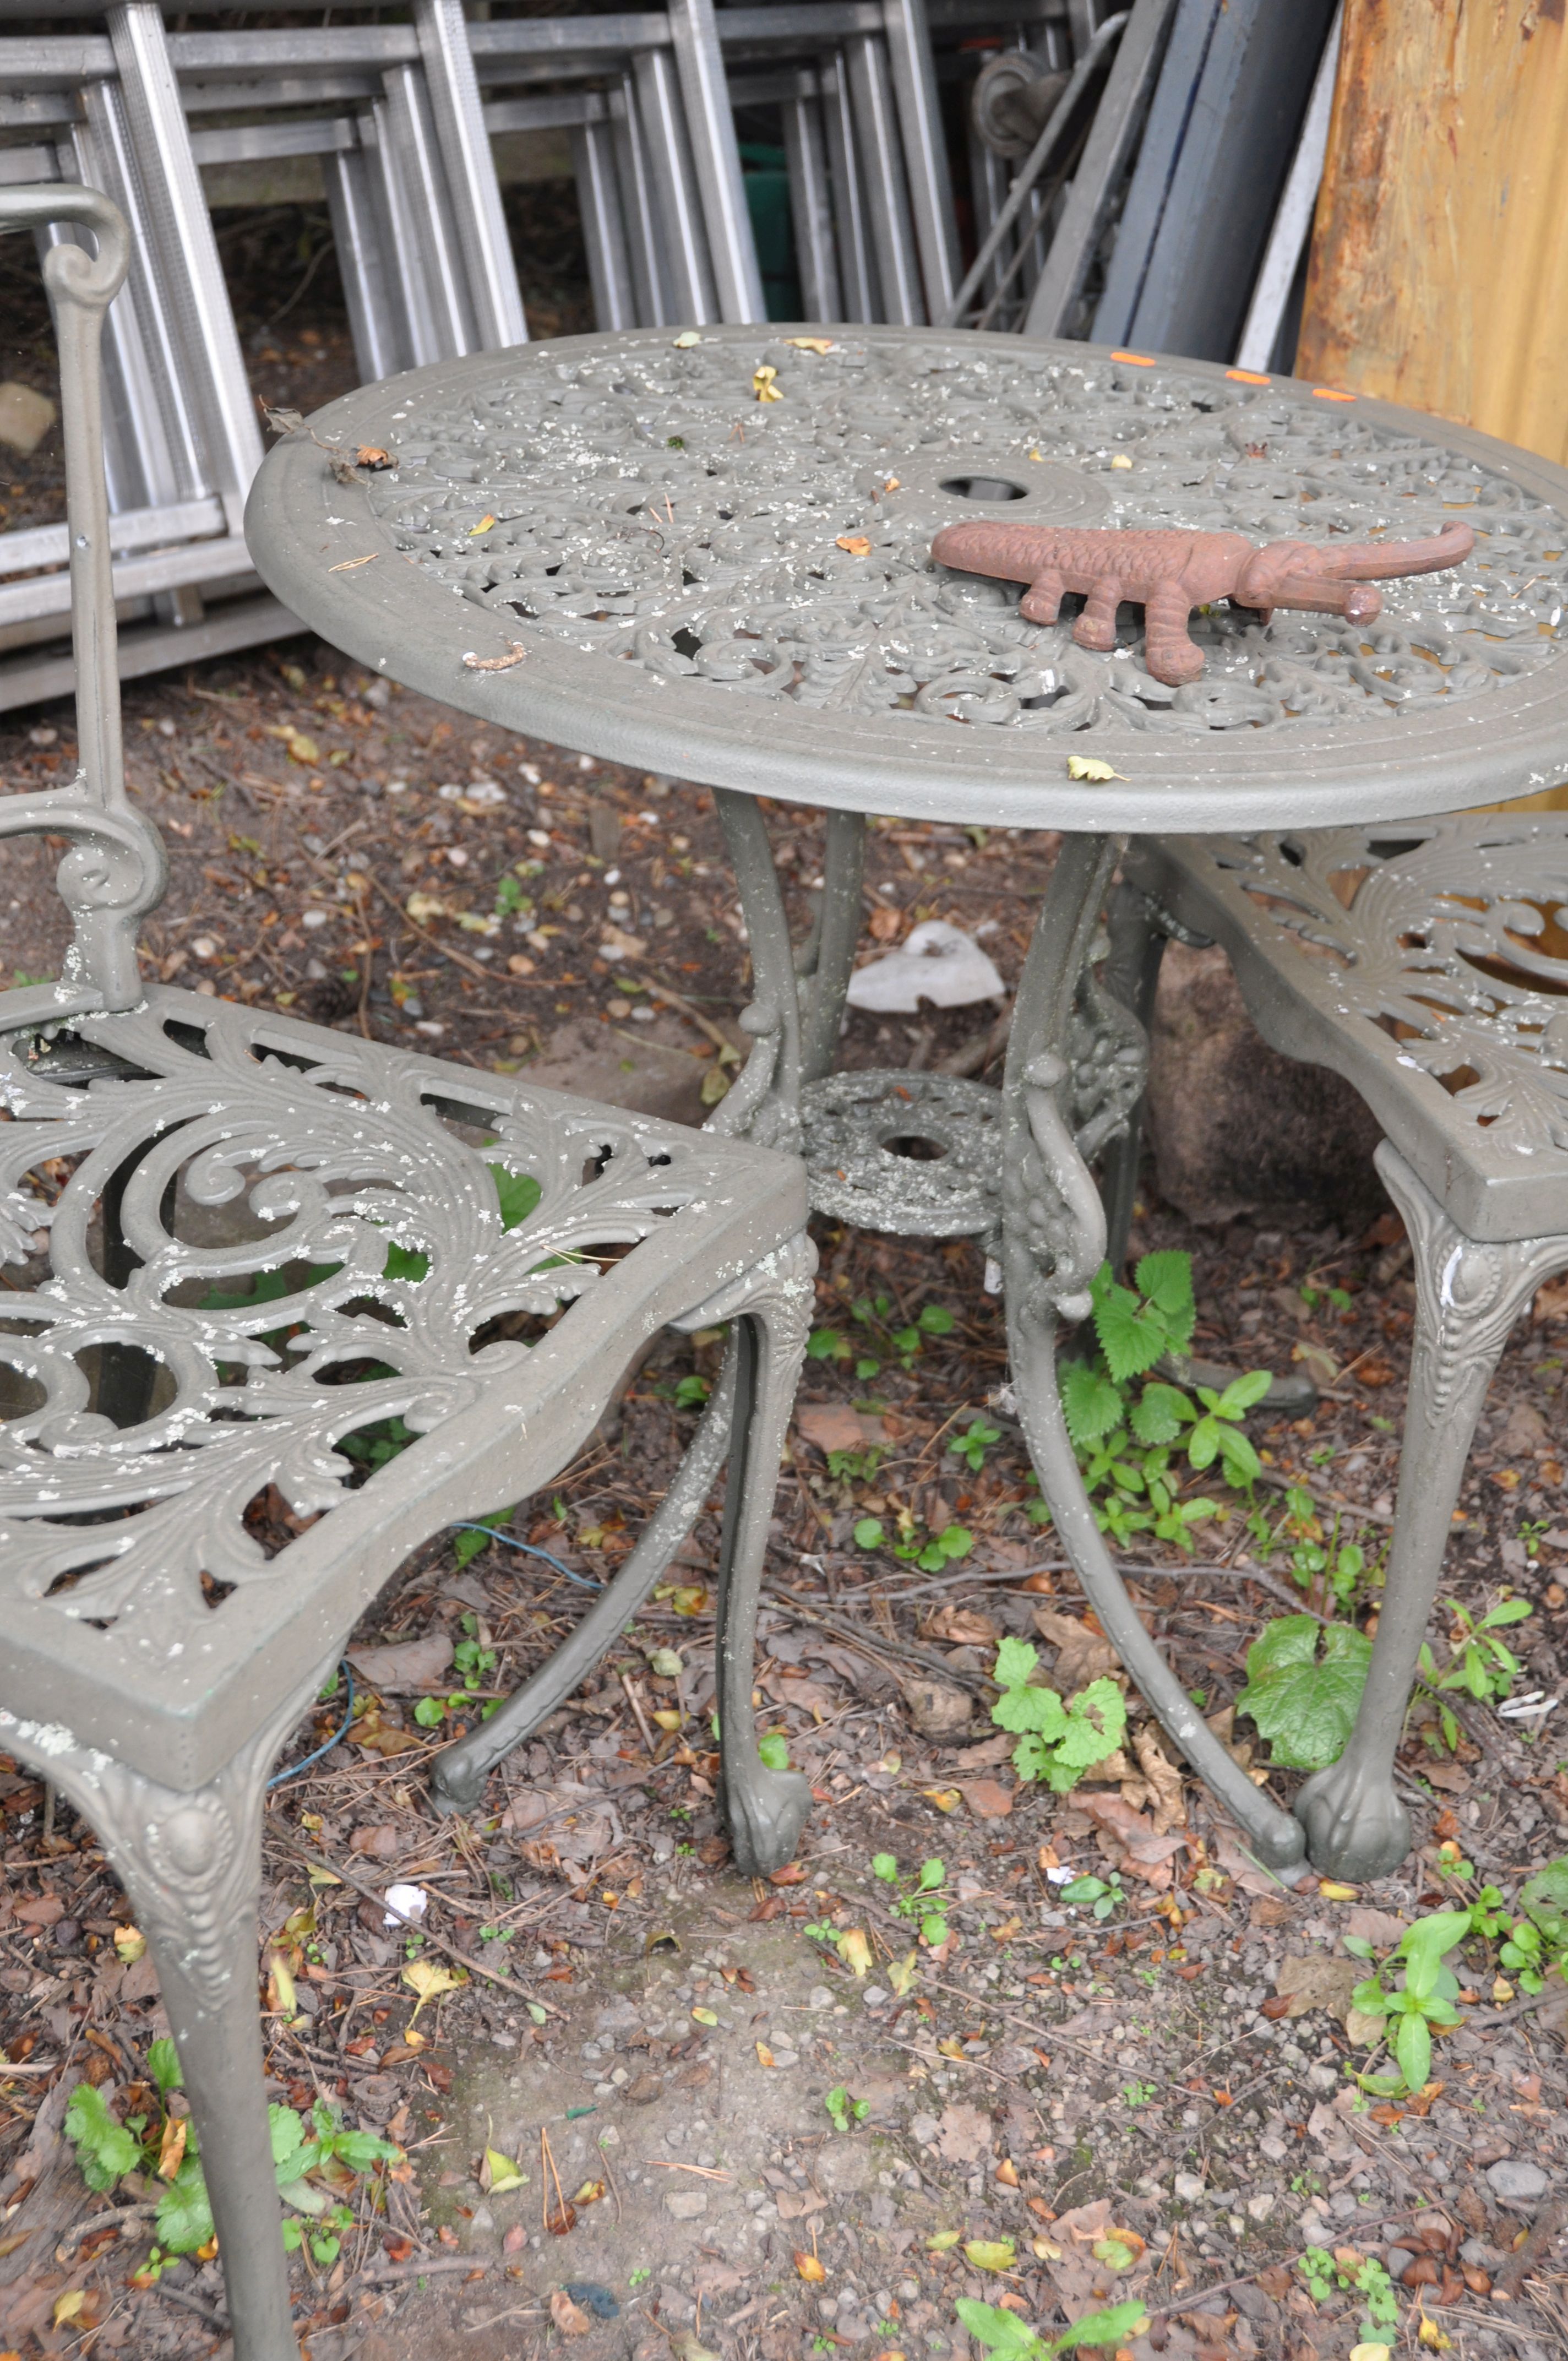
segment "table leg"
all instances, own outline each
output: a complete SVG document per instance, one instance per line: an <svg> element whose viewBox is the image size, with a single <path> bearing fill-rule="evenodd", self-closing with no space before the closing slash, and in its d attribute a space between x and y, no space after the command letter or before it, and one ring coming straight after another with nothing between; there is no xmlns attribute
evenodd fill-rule
<svg viewBox="0 0 1568 2361"><path fill-rule="evenodd" d="M1265 1865L1286 1875L1304 1861L1305 1836L1300 1825L1257 1789L1211 1732L1144 1628L1095 1522L1062 1413L1056 1374L1058 1320L1080 1321L1090 1311L1089 1285L1105 1255L1106 1216L1074 1131L1073 1099L1092 1098L1094 1076L1069 1066L1075 999L1121 847L1114 838L1065 838L1019 985L1004 1080L1003 1254L1012 1374L1025 1440L1057 1529L1106 1635L1161 1725L1206 1785L1224 1802ZM1105 1127L1093 1111L1081 1128L1088 1138Z"/></svg>
<svg viewBox="0 0 1568 2361"><path fill-rule="evenodd" d="M755 996L739 1021L756 1044L739 1080L710 1119L710 1129L793 1149L801 1147L801 1087L832 1072L861 920L865 823L859 813L830 811L827 816L823 899L817 923L798 954L792 943L784 902L765 826L754 797L735 791L715 790L715 801L729 849L750 939Z"/></svg>
<svg viewBox="0 0 1568 2361"><path fill-rule="evenodd" d="M738 1021L755 1044L740 1076L709 1119L708 1128L726 1137L746 1137L761 1144L798 1152L801 1143L802 1025L799 989L787 917L765 827L754 796L736 791L715 789L715 801L732 863L750 941L754 996Z"/></svg>

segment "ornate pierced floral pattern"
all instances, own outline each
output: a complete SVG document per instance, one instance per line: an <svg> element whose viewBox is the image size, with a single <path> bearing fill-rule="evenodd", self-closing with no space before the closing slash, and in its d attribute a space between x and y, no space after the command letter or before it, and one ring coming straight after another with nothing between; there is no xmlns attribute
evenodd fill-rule
<svg viewBox="0 0 1568 2361"><path fill-rule="evenodd" d="M1343 1016L1353 1015L1397 1039L1398 1061L1445 1084L1456 1110L1484 1130L1488 1155L1509 1159L1568 1148L1568 840L1560 817L1499 813L1395 823L1359 830L1297 831L1183 843L1183 859L1232 900L1239 888L1252 906L1254 928L1266 916L1282 947L1291 945L1319 966Z"/></svg>
<svg viewBox="0 0 1568 2361"><path fill-rule="evenodd" d="M507 1313L551 1317L614 1283L612 1257L732 1186L740 1157L721 1141L192 995L155 990L142 1013L82 1020L78 1032L42 1050L29 1034L0 1040L0 1258L13 1267L0 1325L0 1591L49 1602L62 1616L170 1636L170 1622L210 1621L214 1586L255 1584L276 1570L246 1512L273 1485L296 1522L343 1506L356 1465L341 1445L396 1420L416 1435L463 1415L530 1345L485 1333ZM125 1424L100 1406L114 1394L103 1356L115 1352L140 1396Z"/></svg>
<svg viewBox="0 0 1568 2361"><path fill-rule="evenodd" d="M1092 728L1173 733L1367 721L1470 700L1561 660L1568 600L1568 522L1509 478L1347 404L1074 350L994 340L844 336L824 354L781 338L675 340L662 331L595 352L530 349L482 393L411 392L385 425L399 465L368 487L370 504L414 564L504 626L732 692L938 727L950 720L1056 736ZM930 538L978 499L1021 521L1240 530L1261 540L1420 537L1461 516L1476 529L1475 555L1453 572L1384 586L1384 613L1373 626L1281 612L1269 626L1228 607L1193 619L1206 676L1174 690L1153 679L1143 662L1141 621L1124 608L1117 650L1102 656L1073 646L1067 623L1036 628L1018 617L1019 588L948 573L929 561ZM775 370L760 402L756 371Z"/></svg>

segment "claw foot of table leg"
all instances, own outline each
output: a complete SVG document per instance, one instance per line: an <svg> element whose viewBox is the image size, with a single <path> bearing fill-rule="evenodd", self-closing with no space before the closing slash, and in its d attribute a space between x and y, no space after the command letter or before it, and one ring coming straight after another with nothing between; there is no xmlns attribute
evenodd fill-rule
<svg viewBox="0 0 1568 2361"><path fill-rule="evenodd" d="M1351 1883L1365 1883L1390 1873L1409 1854L1412 1841L1411 1818L1396 1795L1388 1773L1355 1763L1348 1754L1337 1763L1311 1777L1297 1798L1293 1810L1306 1831L1310 1856L1316 1869Z"/></svg>
<svg viewBox="0 0 1568 2361"><path fill-rule="evenodd" d="M772 1771L759 1762L742 1782L733 1778L726 1786L723 1803L736 1868L744 1876L770 1875L792 1859L811 1808L810 1783L800 1773Z"/></svg>

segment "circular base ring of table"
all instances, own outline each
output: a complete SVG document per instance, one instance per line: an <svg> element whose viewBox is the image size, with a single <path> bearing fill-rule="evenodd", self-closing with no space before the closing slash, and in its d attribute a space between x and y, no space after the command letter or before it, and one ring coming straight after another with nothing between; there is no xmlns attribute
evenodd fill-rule
<svg viewBox="0 0 1568 2361"><path fill-rule="evenodd" d="M1003 1103L1000 1092L969 1080L906 1071L845 1071L805 1087L801 1108L812 1209L863 1227L910 1235L949 1237L998 1232L1001 1209Z"/></svg>

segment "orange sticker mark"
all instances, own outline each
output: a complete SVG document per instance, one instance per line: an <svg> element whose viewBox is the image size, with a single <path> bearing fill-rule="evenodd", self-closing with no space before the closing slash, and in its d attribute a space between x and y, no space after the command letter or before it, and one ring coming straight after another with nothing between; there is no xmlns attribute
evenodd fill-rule
<svg viewBox="0 0 1568 2361"><path fill-rule="evenodd" d="M1319 387L1313 389L1313 397L1317 399L1340 402L1354 402L1357 398L1354 393L1332 389Z"/></svg>
<svg viewBox="0 0 1568 2361"><path fill-rule="evenodd" d="M1124 350L1113 350L1111 355L1113 361L1146 367L1155 365L1155 357Z"/></svg>
<svg viewBox="0 0 1568 2361"><path fill-rule="evenodd" d="M1227 378L1232 380L1247 384L1261 386L1267 386L1271 381L1270 378L1266 375L1238 368L1231 368L1226 371Z"/></svg>

